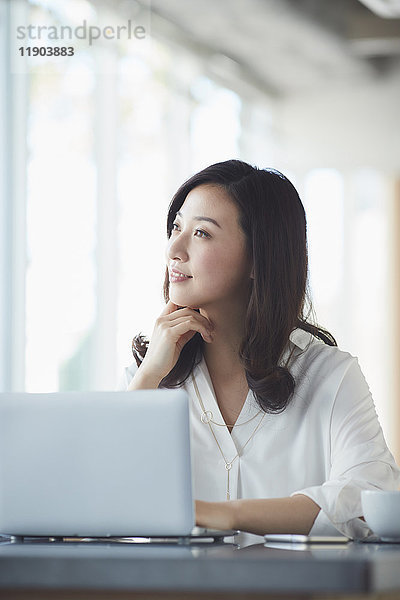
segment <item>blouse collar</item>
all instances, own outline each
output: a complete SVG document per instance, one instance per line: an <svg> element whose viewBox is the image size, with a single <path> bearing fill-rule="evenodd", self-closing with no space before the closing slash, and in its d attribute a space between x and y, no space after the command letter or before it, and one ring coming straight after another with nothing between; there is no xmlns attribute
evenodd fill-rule
<svg viewBox="0 0 400 600"><path fill-rule="evenodd" d="M207 399L207 410L211 410L220 422L224 422L215 396L211 378L203 355L195 371L197 376L200 376L198 382L198 386L201 396ZM283 354L285 359L291 350L290 345L297 346L300 350L304 350L314 337L311 334L297 327L289 336L290 343ZM253 393L249 390L241 412L236 422L238 425L252 418L260 411L260 407L256 401ZM218 428L221 438L225 439L225 443L231 444L233 439L235 443L240 445L241 438L246 436L251 428L254 424L250 422L246 426L238 428L234 427L232 431L232 437L229 433L228 428Z"/></svg>
<svg viewBox="0 0 400 600"><path fill-rule="evenodd" d="M303 351L313 340L315 340L314 336L310 333L300 328L296 328L290 333L289 340Z"/></svg>

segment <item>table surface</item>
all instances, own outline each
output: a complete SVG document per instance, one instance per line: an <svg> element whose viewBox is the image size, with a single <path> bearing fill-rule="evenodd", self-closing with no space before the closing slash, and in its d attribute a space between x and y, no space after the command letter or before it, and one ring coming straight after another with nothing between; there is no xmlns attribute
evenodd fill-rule
<svg viewBox="0 0 400 600"><path fill-rule="evenodd" d="M240 548L232 544L199 542L186 545L158 543L73 542L27 541L13 542L3 539L0 543L0 589L73 589L149 591L199 591L286 593L358 593L400 591L400 544L351 543L339 545L257 544Z"/></svg>

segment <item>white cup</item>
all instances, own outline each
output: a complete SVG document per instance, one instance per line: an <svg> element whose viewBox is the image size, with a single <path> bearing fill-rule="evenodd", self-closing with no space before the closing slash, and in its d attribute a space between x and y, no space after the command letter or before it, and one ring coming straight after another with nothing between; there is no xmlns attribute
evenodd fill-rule
<svg viewBox="0 0 400 600"><path fill-rule="evenodd" d="M384 541L400 541L400 491L363 490L361 496L363 515L369 527Z"/></svg>

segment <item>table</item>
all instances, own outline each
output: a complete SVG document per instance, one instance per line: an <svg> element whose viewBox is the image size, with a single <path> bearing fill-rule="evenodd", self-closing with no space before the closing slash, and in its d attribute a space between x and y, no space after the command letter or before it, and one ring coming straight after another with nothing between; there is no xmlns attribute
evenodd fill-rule
<svg viewBox="0 0 400 600"><path fill-rule="evenodd" d="M38 598L45 600L49 598L76 599L104 598L108 600L134 598L253 598L285 598L347 596L377 594L400 598L400 544L365 544L353 542L338 546L270 545L257 544L240 548L232 544L216 543L209 544L201 543L182 545L172 544L93 542L69 542L29 541L14 543L4 539L0 544L0 597L9 599Z"/></svg>

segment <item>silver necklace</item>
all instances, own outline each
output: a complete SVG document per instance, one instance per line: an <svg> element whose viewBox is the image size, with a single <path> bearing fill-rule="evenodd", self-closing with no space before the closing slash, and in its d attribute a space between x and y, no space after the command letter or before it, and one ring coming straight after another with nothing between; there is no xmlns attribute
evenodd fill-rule
<svg viewBox="0 0 400 600"><path fill-rule="evenodd" d="M192 373L192 379L196 393L198 399L202 410L201 421L209 426L211 432L215 440L223 459L225 464L225 468L227 472L227 488L226 499L230 501L230 471L232 467L233 463L239 456L239 451L231 461L227 461L225 457L218 441L212 428L211 423L218 424L213 421L209 416L213 413L210 411L206 411L200 395L194 375ZM250 437L245 444L242 449L242 453L247 445L253 437L259 428L266 414L265 411L256 427ZM246 422L247 423L254 419L262 411L260 410L257 414Z"/></svg>

